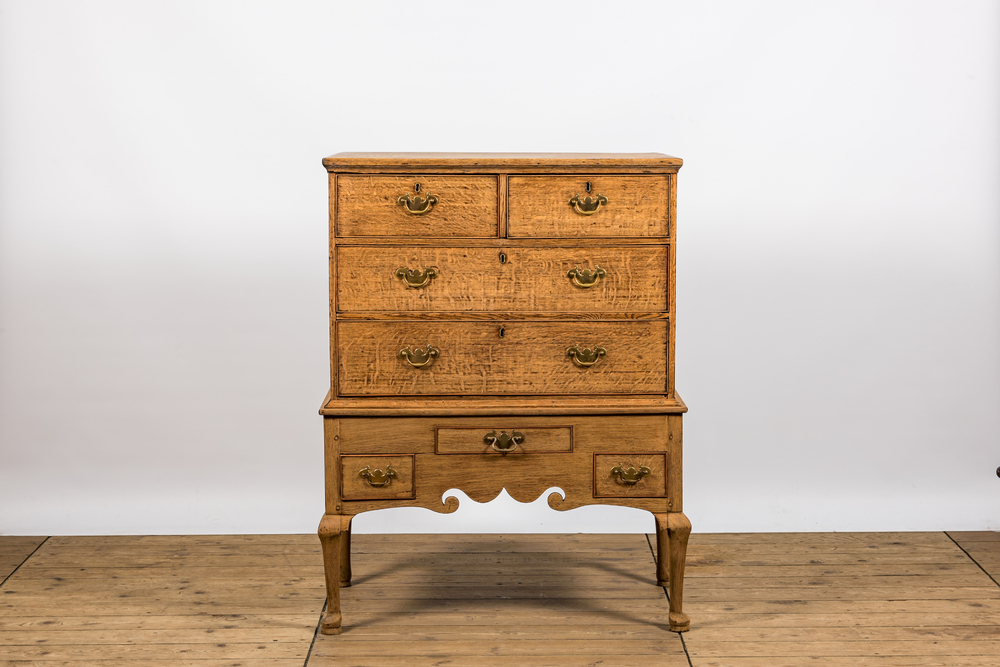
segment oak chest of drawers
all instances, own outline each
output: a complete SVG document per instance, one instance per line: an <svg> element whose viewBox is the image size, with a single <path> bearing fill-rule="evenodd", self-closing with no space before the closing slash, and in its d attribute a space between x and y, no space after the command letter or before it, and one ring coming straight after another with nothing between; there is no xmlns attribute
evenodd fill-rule
<svg viewBox="0 0 1000 667"><path fill-rule="evenodd" d="M552 486L566 492L548 496L551 508L568 509L591 504L623 505L652 511L657 524L657 585L670 586L669 628L684 632L690 625L682 610L683 572L690 524L682 512L682 414L687 410L674 388L676 177L682 160L661 154L470 154L342 153L323 160L329 173L330 217L331 389L321 409L325 428L326 510L320 525L329 604L320 629L329 635L341 632L340 587L350 585L350 522L357 513L386 507L419 506L442 512L455 511L459 501L443 493L457 487L479 503L491 500L505 488L517 501L531 502Z"/></svg>

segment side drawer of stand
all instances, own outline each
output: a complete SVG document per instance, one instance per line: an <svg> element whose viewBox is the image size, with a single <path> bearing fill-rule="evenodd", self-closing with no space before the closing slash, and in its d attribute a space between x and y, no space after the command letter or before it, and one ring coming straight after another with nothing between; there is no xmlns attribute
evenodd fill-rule
<svg viewBox="0 0 1000 667"><path fill-rule="evenodd" d="M415 497L415 456L410 454L398 455L343 455L340 458L342 500L401 499L411 499Z"/></svg>
<svg viewBox="0 0 1000 667"><path fill-rule="evenodd" d="M630 497L645 498L667 497L667 469L666 454L662 452L623 452L619 453L594 453L594 498Z"/></svg>

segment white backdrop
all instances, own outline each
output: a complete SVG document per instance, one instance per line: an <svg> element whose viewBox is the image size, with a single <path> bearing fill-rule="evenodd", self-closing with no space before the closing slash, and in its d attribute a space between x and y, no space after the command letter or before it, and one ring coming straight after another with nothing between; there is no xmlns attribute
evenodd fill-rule
<svg viewBox="0 0 1000 667"><path fill-rule="evenodd" d="M314 530L322 511L321 420L316 411L327 388L326 177L320 158L344 150L661 151L685 158L679 182L677 386L692 410L686 419L686 510L697 531L1000 529L1000 245L1000 6L995 2L504 2L101 2L0 0L0 534L303 532ZM651 531L651 516L639 510L590 508L564 513L502 499L483 506L466 501L455 516L401 509L361 516L358 531Z"/></svg>

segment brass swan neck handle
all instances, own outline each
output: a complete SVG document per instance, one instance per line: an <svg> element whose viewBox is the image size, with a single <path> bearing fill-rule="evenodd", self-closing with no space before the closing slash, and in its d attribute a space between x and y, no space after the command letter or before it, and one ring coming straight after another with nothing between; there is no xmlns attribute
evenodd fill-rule
<svg viewBox="0 0 1000 667"><path fill-rule="evenodd" d="M587 288L597 285L601 280L607 276L607 272L596 264L593 270L587 269L580 269L578 265L566 273L567 276L576 287Z"/></svg>
<svg viewBox="0 0 1000 667"><path fill-rule="evenodd" d="M569 200L569 204L574 207L574 209L578 214L590 216L596 214L602 205L608 205L608 198L597 192L596 197L586 196L582 198L578 192L574 197Z"/></svg>
<svg viewBox="0 0 1000 667"><path fill-rule="evenodd" d="M418 348L412 349L408 346L400 350L399 355L402 358L411 366L417 368L428 366L440 355L440 350L432 345L428 344L425 350Z"/></svg>
<svg viewBox="0 0 1000 667"><path fill-rule="evenodd" d="M592 348L580 348L578 344L567 348L566 355L572 358L573 362L577 365L583 367L589 367L594 365L603 357L607 355L607 349L596 345Z"/></svg>
<svg viewBox="0 0 1000 667"><path fill-rule="evenodd" d="M373 471L369 465L359 471L359 477L364 478L371 487L382 487L387 485L394 479L398 477L397 472L388 464L384 472L376 467Z"/></svg>
<svg viewBox="0 0 1000 667"><path fill-rule="evenodd" d="M619 483L627 485L634 485L640 481L645 476L651 474L651 469L646 466L641 466L637 469L633 466L626 467L625 464L620 464L610 470L610 475L616 478Z"/></svg>
<svg viewBox="0 0 1000 667"><path fill-rule="evenodd" d="M419 195L421 188L420 183L416 183L414 187L414 196L412 197L408 194L400 195L396 201L408 214L417 215L421 215L430 212L439 201L438 196L427 194L424 198Z"/></svg>
<svg viewBox="0 0 1000 667"><path fill-rule="evenodd" d="M407 267L399 267L393 274L405 283L408 287L415 288L420 288L429 284L432 280L438 276L438 270L434 267L429 267L425 265L422 270L418 269L410 269Z"/></svg>
<svg viewBox="0 0 1000 667"><path fill-rule="evenodd" d="M506 431L501 431L498 436L495 430L484 436L484 442L492 448L493 450L505 455L516 450L519 444L524 443L525 437L521 432L513 431L508 435Z"/></svg>

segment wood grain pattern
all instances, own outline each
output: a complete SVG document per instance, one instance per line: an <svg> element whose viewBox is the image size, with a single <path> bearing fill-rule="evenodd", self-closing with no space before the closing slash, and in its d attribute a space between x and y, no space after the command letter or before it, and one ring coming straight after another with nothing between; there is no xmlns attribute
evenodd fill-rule
<svg viewBox="0 0 1000 667"><path fill-rule="evenodd" d="M662 453L638 453L629 451L615 454L594 454L593 459L594 498L620 497L631 497L658 498L667 496L667 476L666 455ZM638 468L642 466L648 467L651 471L634 484L623 483L620 478L610 473L617 466Z"/></svg>
<svg viewBox="0 0 1000 667"><path fill-rule="evenodd" d="M342 501L382 499L411 499L415 497L415 472L414 455L369 455L340 455L340 466L342 473ZM365 469L387 473L390 466L396 472L396 476L391 478L385 486L374 486L359 474Z"/></svg>
<svg viewBox="0 0 1000 667"><path fill-rule="evenodd" d="M511 237L586 237L592 238L627 236L652 237L667 237L669 233L670 188L668 175L614 176L606 175L580 176L511 176L508 180L508 232ZM591 216L578 214L569 202L574 195L586 196L585 185L588 181L592 184L592 195L600 194L608 198L608 203Z"/></svg>
<svg viewBox="0 0 1000 667"><path fill-rule="evenodd" d="M435 454L473 454L495 456L522 456L528 454L553 453L565 453L573 451L572 426L554 425L532 427L521 424L517 419L499 424L479 426L449 427L435 426ZM517 443L515 449L508 453L497 452L485 438L489 434L498 435L504 433L511 437L515 432L523 435L523 441Z"/></svg>
<svg viewBox="0 0 1000 667"><path fill-rule="evenodd" d="M342 591L342 635L314 637L325 592L316 535L58 536L49 539L0 590L0 667L37 663L63 667L222 667L238 663L250 667L386 667L474 664L489 667L571 667L591 663L614 667L689 665L678 635L667 631L668 602L654 576L655 535L506 535L361 535L353 536L354 585ZM798 667L802 665L993 666L1000 644L1000 590L962 548L989 549L1000 542L994 533L952 532L959 545L940 532L813 533L691 534L683 603L695 621L685 640L692 664L722 667ZM16 549L19 538L0 536L0 553ZM857 562L831 564L849 553ZM636 641L631 650L619 652L620 645Z"/></svg>
<svg viewBox="0 0 1000 667"><path fill-rule="evenodd" d="M336 232L338 236L447 237L496 237L498 233L498 185L496 176L462 176L420 175L408 176L339 174L337 178ZM435 195L439 200L428 213L418 215L408 214L396 200L402 195L415 196L414 187L417 182L421 187L420 196Z"/></svg>
<svg viewBox="0 0 1000 667"><path fill-rule="evenodd" d="M685 606L695 621L685 639L693 664L748 667L816 665L994 665L1000 633L1000 588L984 573L964 568L975 565L944 533L889 533L691 534L686 580ZM927 563L929 553L942 563ZM961 582L951 579L963 571Z"/></svg>
<svg viewBox="0 0 1000 667"><path fill-rule="evenodd" d="M304 665L324 598L321 561L316 536L265 535L203 536L98 536L49 538L0 588L0 665L142 665L204 667L237 664L276 667ZM0 547L11 538L0 536Z"/></svg>
<svg viewBox="0 0 1000 667"><path fill-rule="evenodd" d="M655 321L622 323L600 322L504 322L504 337L499 337L499 326L477 322L338 322L340 368L339 395L500 394L617 394L666 393L666 323ZM573 344L589 348L599 344L607 349L607 355L590 368L578 368L565 352ZM429 344L440 350L440 356L427 366L415 369L398 355L407 346L423 349Z"/></svg>
<svg viewBox="0 0 1000 667"><path fill-rule="evenodd" d="M338 306L340 311L505 311L561 312L662 312L667 310L667 288L668 250L666 246L636 247L577 246L557 248L491 248L338 247ZM398 268L422 270L432 266L438 274L425 286L413 289L395 275ZM608 274L591 287L580 288L566 274L576 267L592 270L597 266ZM507 261L500 263L501 252Z"/></svg>

